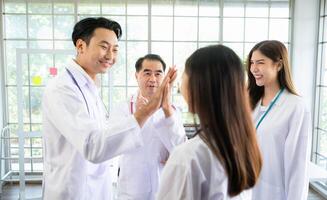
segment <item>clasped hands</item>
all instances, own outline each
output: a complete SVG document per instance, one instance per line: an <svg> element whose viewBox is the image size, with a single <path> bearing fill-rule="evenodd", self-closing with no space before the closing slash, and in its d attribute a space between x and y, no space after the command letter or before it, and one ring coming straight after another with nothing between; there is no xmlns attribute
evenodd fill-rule
<svg viewBox="0 0 327 200"><path fill-rule="evenodd" d="M173 84L176 79L177 75L177 70L175 66L174 66L168 69L168 71L161 84L151 99L147 99L141 95L139 94L136 101L136 111L134 114L134 116L138 122L141 127L142 127L147 118L150 116L157 110L161 107L163 109L166 118L172 115L174 109L171 104L171 96Z"/></svg>

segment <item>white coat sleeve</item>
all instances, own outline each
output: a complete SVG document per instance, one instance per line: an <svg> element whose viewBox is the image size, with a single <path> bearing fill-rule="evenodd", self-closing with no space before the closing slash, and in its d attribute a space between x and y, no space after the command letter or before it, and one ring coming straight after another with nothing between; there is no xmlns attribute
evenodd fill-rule
<svg viewBox="0 0 327 200"><path fill-rule="evenodd" d="M102 130L99 129L95 120L89 117L89 115L85 105L85 101L76 93L77 91L65 85L64 86L56 87L45 91L43 99L43 117L44 117L53 124L60 133L83 157L91 162L96 163L102 162L129 150L137 147L143 145L140 135L140 128L135 118L131 115L119 121L119 122L110 124L109 126Z"/></svg>
<svg viewBox="0 0 327 200"><path fill-rule="evenodd" d="M193 190L192 179L192 178L191 174L190 174L187 166L179 165L174 163L170 163L168 162L164 168L163 172L162 173L160 181L159 190L157 194L157 200L185 199L190 200L195 199L192 194L198 191Z"/></svg>
<svg viewBox="0 0 327 200"><path fill-rule="evenodd" d="M161 175L159 187L156 197L157 200L170 200L174 199L183 200L195 200L202 199L203 195L209 195L202 193L205 191L204 186L208 191L209 184L205 178L204 173L201 168L199 161L193 160L189 160L184 156L188 153L181 150L180 152L178 148L173 151L171 156L168 160L166 166L165 166ZM221 200L225 199L223 192L218 192L215 196L215 200ZM219 191L223 191L222 187L221 189L222 184L215 185L215 190Z"/></svg>
<svg viewBox="0 0 327 200"><path fill-rule="evenodd" d="M285 142L284 163L285 169L285 178L284 182L285 186L285 193L287 197L286 199L289 200L297 199L298 200L306 200L308 193L308 176L309 158L311 139L310 117L310 113L306 109L305 104L297 104L295 112L291 116L289 123L289 132Z"/></svg>
<svg viewBox="0 0 327 200"><path fill-rule="evenodd" d="M164 116L160 119L154 122L155 130L156 133L159 137L162 142L165 146L168 151L171 152L175 146L182 143L186 141L187 139L180 112L176 109L173 114L169 117L167 118L163 115Z"/></svg>

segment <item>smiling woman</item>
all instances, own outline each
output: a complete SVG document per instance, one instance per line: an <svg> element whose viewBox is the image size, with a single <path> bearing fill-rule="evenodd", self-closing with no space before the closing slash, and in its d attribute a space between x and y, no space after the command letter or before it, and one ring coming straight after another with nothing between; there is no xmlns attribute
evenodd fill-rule
<svg viewBox="0 0 327 200"><path fill-rule="evenodd" d="M291 75L287 50L285 46L280 42L275 40L266 40L255 45L250 52L247 60L248 86L253 113L253 117L256 125L257 135L263 157L263 165L260 179L253 192L253 200L260 200L268 196L272 199L287 200L294 199L303 200L307 199L308 191L308 169L310 156L311 130L310 113L305 104L303 99L296 94Z"/></svg>

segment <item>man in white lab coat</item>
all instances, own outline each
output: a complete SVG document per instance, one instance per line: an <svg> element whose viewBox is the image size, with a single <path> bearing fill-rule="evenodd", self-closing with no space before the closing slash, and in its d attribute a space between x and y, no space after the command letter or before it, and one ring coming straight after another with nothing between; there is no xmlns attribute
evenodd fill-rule
<svg viewBox="0 0 327 200"><path fill-rule="evenodd" d="M170 102L171 97L170 94L164 97L162 107L153 114L141 129L141 134L145 145L140 148L130 151L122 155L119 161L120 173L118 179L118 200L153 200L157 191L161 171L170 153L175 146L185 141L186 137L181 117L181 113ZM137 99L141 99L146 102L151 99L162 82L166 65L160 56L152 53L138 59L135 65L136 71L135 75L139 88L138 92L116 107L112 114L114 120L118 120L134 113L138 108L135 103Z"/></svg>
<svg viewBox="0 0 327 200"><path fill-rule="evenodd" d="M77 55L58 77L54 78L47 86L44 93L42 105L43 113L44 170L43 185L43 199L50 200L68 200L72 199L81 200L99 200L110 199L110 193L111 181L109 176L107 160L129 150L134 150L143 145L143 142L140 131L147 119L160 107L165 88L176 76L176 70L170 69L164 81L164 85L147 104L133 114L128 115L116 123L108 123L108 114L99 94L99 85L97 74L104 73L115 63L118 50L118 40L121 35L121 27L117 22L102 18L87 18L78 22L74 27L72 38L77 51Z"/></svg>

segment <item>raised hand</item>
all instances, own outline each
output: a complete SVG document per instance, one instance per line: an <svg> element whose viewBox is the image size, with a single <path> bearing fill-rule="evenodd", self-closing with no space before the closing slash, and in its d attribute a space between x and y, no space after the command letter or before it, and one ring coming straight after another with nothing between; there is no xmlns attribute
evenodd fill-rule
<svg viewBox="0 0 327 200"><path fill-rule="evenodd" d="M135 119L136 119L140 126L141 128L145 122L148 118L150 116L158 109L161 107L163 99L164 92L166 88L166 87L170 87L169 85L173 84L177 76L177 69L174 67L170 68L164 78L162 83L159 87L156 92L146 105L142 106L142 109L137 110L134 114ZM169 91L165 92L168 93L168 92Z"/></svg>
<svg viewBox="0 0 327 200"><path fill-rule="evenodd" d="M136 110L140 110L141 109L146 105L148 104L149 100L147 98L143 97L141 93L139 91L136 101L136 106L135 104Z"/></svg>

